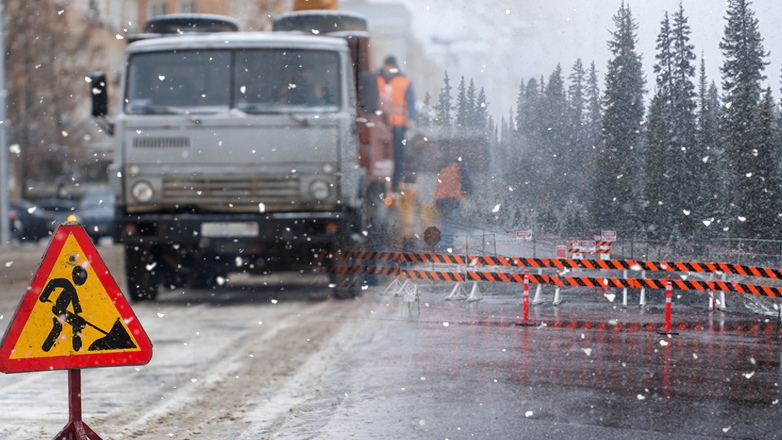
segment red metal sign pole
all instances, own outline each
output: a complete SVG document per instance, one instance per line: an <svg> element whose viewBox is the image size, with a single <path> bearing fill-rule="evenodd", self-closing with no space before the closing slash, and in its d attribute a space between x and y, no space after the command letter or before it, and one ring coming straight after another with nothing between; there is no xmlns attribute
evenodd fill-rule
<svg viewBox="0 0 782 440"><path fill-rule="evenodd" d="M533 326L534 324L528 322L529 300L529 281L530 277L529 273L526 269L524 273L523 296L523 321L520 323L516 323L516 325L521 326Z"/></svg>
<svg viewBox="0 0 782 440"><path fill-rule="evenodd" d="M670 333L671 329L671 313L672 289L671 276L668 276L666 283L666 312L665 329L665 333Z"/></svg>
<svg viewBox="0 0 782 440"><path fill-rule="evenodd" d="M80 369L68 369L69 399L69 422L53 440L102 440L97 434L82 421L81 390L81 378Z"/></svg>
<svg viewBox="0 0 782 440"><path fill-rule="evenodd" d="M665 335L679 335L675 332L671 332L671 317L672 295L672 285L671 276L668 276L665 286L666 286L666 312L665 319L664 332L658 332L658 334Z"/></svg>

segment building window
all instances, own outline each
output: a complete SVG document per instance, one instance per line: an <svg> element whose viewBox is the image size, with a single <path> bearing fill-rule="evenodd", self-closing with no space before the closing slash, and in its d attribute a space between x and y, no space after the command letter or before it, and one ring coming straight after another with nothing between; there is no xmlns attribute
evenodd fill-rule
<svg viewBox="0 0 782 440"><path fill-rule="evenodd" d="M159 15L164 15L167 13L166 8L166 3L159 2L155 2L150 4L150 12L149 16L152 17L161 16Z"/></svg>
<svg viewBox="0 0 782 440"><path fill-rule="evenodd" d="M187 1L183 2L179 2L178 6L180 14L181 13L195 13L195 2L193 1Z"/></svg>

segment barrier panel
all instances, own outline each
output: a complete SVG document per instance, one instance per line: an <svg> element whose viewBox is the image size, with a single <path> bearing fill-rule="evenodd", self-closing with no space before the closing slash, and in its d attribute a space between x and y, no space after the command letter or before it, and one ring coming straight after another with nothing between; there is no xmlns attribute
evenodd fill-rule
<svg viewBox="0 0 782 440"><path fill-rule="evenodd" d="M322 266L321 270L330 273L353 275L366 275L397 276L417 280L456 282L467 282L480 281L489 282L524 283L524 276L516 273L465 271L464 273L448 271L418 270L393 267L352 265L354 266ZM544 284L565 287L589 287L596 288L611 287L616 288L665 289L665 281L656 279L555 276L528 274L529 282L535 284ZM770 287L723 281L706 281L672 280L672 287L679 290L734 292L744 294L782 298L782 288Z"/></svg>
<svg viewBox="0 0 782 440"><path fill-rule="evenodd" d="M425 263L459 265L518 267L562 269L613 270L633 270L637 271L670 272L722 273L761 278L778 279L782 280L782 270L767 268L724 263L671 262L657 261L568 259L546 258L528 258L493 256L479 256L442 254L358 251L349 251L331 256L335 258L362 260L413 263Z"/></svg>

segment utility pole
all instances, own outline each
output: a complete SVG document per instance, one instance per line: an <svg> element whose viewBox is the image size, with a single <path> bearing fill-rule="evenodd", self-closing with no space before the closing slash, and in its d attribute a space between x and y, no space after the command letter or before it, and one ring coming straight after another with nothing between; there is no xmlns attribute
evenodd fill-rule
<svg viewBox="0 0 782 440"><path fill-rule="evenodd" d="M6 126L8 125L6 108L7 96L7 92L5 78L5 57L4 32L4 24L3 22L4 12L2 3L0 3L0 247L6 247L10 245L9 204L9 196L8 151L6 139Z"/></svg>

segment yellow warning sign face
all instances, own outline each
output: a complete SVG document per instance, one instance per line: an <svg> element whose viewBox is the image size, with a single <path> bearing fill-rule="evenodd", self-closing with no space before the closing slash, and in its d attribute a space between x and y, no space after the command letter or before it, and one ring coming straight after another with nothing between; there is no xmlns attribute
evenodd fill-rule
<svg viewBox="0 0 782 440"><path fill-rule="evenodd" d="M0 346L0 371L8 372L74 368L89 366L129 365L147 363L151 357L151 343L115 283L86 233L80 225L66 223L57 230L37 272Z"/></svg>
<svg viewBox="0 0 782 440"><path fill-rule="evenodd" d="M139 350L138 345L121 319L119 313L104 289L91 265L73 236L69 234L41 293L19 338L10 357L12 359L22 358L71 355L86 352L97 347L96 342L107 336L117 323L122 329L123 334L129 336L130 344L113 349L121 351Z"/></svg>

